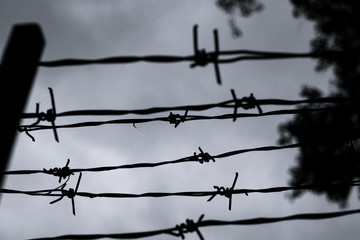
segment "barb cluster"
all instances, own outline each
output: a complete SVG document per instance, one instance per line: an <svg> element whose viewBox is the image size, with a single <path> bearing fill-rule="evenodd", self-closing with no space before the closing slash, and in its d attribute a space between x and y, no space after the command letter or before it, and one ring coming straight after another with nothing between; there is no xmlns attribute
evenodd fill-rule
<svg viewBox="0 0 360 240"><path fill-rule="evenodd" d="M235 122L237 117L237 113L238 107L240 107L246 110L255 108L255 106L258 110L259 114L261 114L263 113L261 108L254 96L252 92L249 97L244 97L240 100L237 99L234 89L231 89L231 93L234 101L234 114L233 121Z"/></svg>
<svg viewBox="0 0 360 240"><path fill-rule="evenodd" d="M19 132L24 132L33 140L31 141L35 141L35 139L28 131L30 127L30 129L37 126L41 121L46 121L51 122L52 127L54 135L56 141L59 142L59 140L57 132L55 123L56 117L56 110L54 94L53 93L52 88L49 88L50 98L51 98L52 108L48 109L46 113L44 112L39 112L40 105L38 102L36 105L36 110L35 115L37 116L37 120L33 123L27 126L19 127Z"/></svg>
<svg viewBox="0 0 360 240"><path fill-rule="evenodd" d="M63 199L65 196L71 199L72 203L72 209L73 215L76 215L75 209L75 205L74 198L76 196L81 179L82 175L82 173L80 172L77 184L75 190L73 188L69 188L69 190L65 190L66 183L60 186L61 194L62 194L61 197L49 203L52 204L53 204Z"/></svg>
<svg viewBox="0 0 360 240"><path fill-rule="evenodd" d="M227 198L229 198L229 210L231 211L232 200L232 196L233 192L238 176L238 172L236 172L234 181L232 187L230 188L226 187L228 188L216 186L213 187L217 190L217 193L216 193L210 197L207 201L211 201L216 195L225 196Z"/></svg>
<svg viewBox="0 0 360 240"><path fill-rule="evenodd" d="M205 161L207 163L211 161L215 162L215 158L210 155L209 153L205 152L201 149L201 147L198 148L200 152L199 154L196 154L196 152L194 152L194 157L193 155L192 160L200 162L202 165Z"/></svg>
<svg viewBox="0 0 360 240"><path fill-rule="evenodd" d="M190 67L193 68L197 66L201 66L203 67L207 66L208 63L213 63L215 71L217 82L220 86L222 83L220 73L218 65L219 47L219 42L218 33L216 29L215 28L213 32L214 38L214 46L215 50L211 53L207 53L205 49L203 49L199 50L198 45L197 28L199 27L196 25L194 25L193 30L193 34L194 54L194 63L191 64Z"/></svg>
<svg viewBox="0 0 360 240"><path fill-rule="evenodd" d="M185 233L196 232L201 240L205 240L204 239L199 229L198 228L199 223L201 222L204 217L204 214L202 214L196 223L192 220L190 219L186 219L186 222L179 225L176 225L175 230L176 228L177 233L169 233L175 236L179 236L183 239L185 239Z"/></svg>
<svg viewBox="0 0 360 240"><path fill-rule="evenodd" d="M173 114L171 111L168 117L170 124L175 124L175 126L173 127L177 128L177 127L181 122L185 122L187 116L188 110L186 110L184 116L182 116L178 114Z"/></svg>
<svg viewBox="0 0 360 240"><path fill-rule="evenodd" d="M55 167L48 170L44 168L43 167L43 172L49 174L51 174L57 177L59 177L59 183L60 183L62 179L70 178L70 176L74 174L70 169L68 166L70 162L70 159L68 159L66 165L64 167L60 168Z"/></svg>

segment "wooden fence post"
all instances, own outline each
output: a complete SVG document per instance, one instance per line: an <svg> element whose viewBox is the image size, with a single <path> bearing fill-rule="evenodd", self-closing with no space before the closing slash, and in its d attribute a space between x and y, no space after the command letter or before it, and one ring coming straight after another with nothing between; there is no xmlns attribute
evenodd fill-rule
<svg viewBox="0 0 360 240"><path fill-rule="evenodd" d="M0 98L1 114L0 121L1 125L0 160L0 187L2 186L3 176L3 171L5 171L10 159L14 142L20 119L20 115L23 111L37 70L38 63L45 45L45 41L41 29L39 25L34 23L28 23L24 24L17 24L13 26L7 45L3 53L0 69Z"/></svg>

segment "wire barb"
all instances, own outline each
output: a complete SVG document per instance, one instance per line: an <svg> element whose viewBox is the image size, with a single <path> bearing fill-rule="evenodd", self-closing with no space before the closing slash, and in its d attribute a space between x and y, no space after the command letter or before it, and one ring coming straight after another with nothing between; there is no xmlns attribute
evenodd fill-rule
<svg viewBox="0 0 360 240"><path fill-rule="evenodd" d="M202 214L196 223L191 219L186 219L186 222L176 226L175 228L178 233L174 233L172 232L170 233L171 235L179 237L179 236L183 239L185 239L185 237L184 233L187 233L196 231L196 232L198 235L200 240L204 240L204 238L201 233L198 227L199 227L199 223L201 222L204 217L204 214Z"/></svg>
<svg viewBox="0 0 360 240"><path fill-rule="evenodd" d="M229 198L229 210L231 211L232 200L232 196L234 188L236 184L238 176L238 172L235 173L235 178L233 184L231 188L227 188L216 186L213 187L218 191L215 194L210 197L207 201L211 201L216 195L225 196L227 198Z"/></svg>
<svg viewBox="0 0 360 240"><path fill-rule="evenodd" d="M201 147L198 148L200 152L199 154L196 154L196 152L194 152L194 156L192 157L194 161L197 161L201 163L202 165L204 162L208 163L211 159L214 163L215 162L215 158L210 155L209 153L205 152L201 149Z"/></svg>
<svg viewBox="0 0 360 240"><path fill-rule="evenodd" d="M74 174L70 169L68 166L70 162L70 159L68 159L66 165L64 167L60 168L55 167L48 170L44 168L43 167L43 172L49 174L51 174L57 177L59 177L59 182L60 184L62 179L70 178L71 175L75 175Z"/></svg>
<svg viewBox="0 0 360 240"><path fill-rule="evenodd" d="M252 92L249 97L244 97L240 100L238 100L234 89L231 89L231 93L233 98L234 104L234 112L233 121L235 122L237 118L237 113L238 107L241 107L246 110L255 108L255 107L257 108L260 115L263 113L263 112L260 105L257 102Z"/></svg>
<svg viewBox="0 0 360 240"><path fill-rule="evenodd" d="M219 67L218 66L219 46L219 40L218 33L216 29L215 28L213 32L214 40L214 45L215 51L210 53L207 53L205 49L203 49L199 50L198 45L198 32L197 34L198 25L194 25L193 30L193 35L194 55L194 62L189 66L192 68L199 66L205 67L210 62L214 64L214 66L217 82L220 86L222 84Z"/></svg>
<svg viewBox="0 0 360 240"><path fill-rule="evenodd" d="M242 105L241 103L242 108L246 110L251 109L256 107L258 110L259 114L262 114L262 110L259 104L257 104L257 101L254 96L252 92L249 97L243 97L242 99ZM245 105L243 102L246 102Z"/></svg>
<svg viewBox="0 0 360 240"><path fill-rule="evenodd" d="M186 110L184 116L180 116L179 114L173 114L171 111L168 117L170 124L175 124L175 126L173 127L177 128L177 127L181 122L185 122L188 112L188 110Z"/></svg>
<svg viewBox="0 0 360 240"><path fill-rule="evenodd" d="M21 132L25 132L28 137L34 142L35 142L35 138L28 132L28 128L26 126L22 127L19 126L18 130L21 134Z"/></svg>
<svg viewBox="0 0 360 240"><path fill-rule="evenodd" d="M76 195L78 190L82 175L81 171L79 175L79 176L75 190L72 188L68 189L70 190L66 190L63 188L67 185L66 184L65 182L62 186L61 184L61 197L49 203L52 204L53 204L63 199L64 196L66 196L71 199L72 205L72 210L74 217L76 214L75 209L75 205L74 198Z"/></svg>
<svg viewBox="0 0 360 240"><path fill-rule="evenodd" d="M39 112L40 104L38 103L36 103L36 110L35 115L36 115L38 119L35 122L28 126L21 127L19 129L20 132L25 131L26 134L34 141L35 141L34 137L31 136L28 132L28 131L27 127L31 127L30 128L37 126L41 121L46 121L51 122L52 127L54 135L56 141L59 142L59 140L57 132L55 123L56 117L56 108L54 95L52 89L53 88L48 87L52 106L52 108L48 109L46 113L44 112Z"/></svg>

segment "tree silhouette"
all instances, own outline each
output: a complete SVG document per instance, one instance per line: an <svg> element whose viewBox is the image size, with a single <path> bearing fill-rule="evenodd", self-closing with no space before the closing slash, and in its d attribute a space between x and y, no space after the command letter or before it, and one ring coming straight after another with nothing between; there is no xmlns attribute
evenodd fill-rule
<svg viewBox="0 0 360 240"><path fill-rule="evenodd" d="M312 52L321 52L334 51L341 52L341 54L324 54L318 59L316 71L323 71L331 67L334 72L334 77L331 81L333 89L329 97L349 97L355 100L350 104L330 104L338 109L333 111L301 114L297 115L287 122L280 124L279 129L280 137L279 144L288 144L294 142L304 143L297 156L297 165L290 169L291 178L289 182L292 186L307 184L329 184L341 181L350 181L360 178L360 155L358 150L360 143L357 139L360 135L360 115L359 111L360 83L360 56L359 52L360 46L360 32L357 25L360 20L360 2L355 0L289 0L293 7L293 14L295 18L304 17L314 23L316 34L311 43ZM237 9L246 9L244 16L248 16L262 9L262 4L256 0L248 1L234 0L224 1L218 0L217 5L231 15ZM341 207L346 207L351 190L350 186L339 189L328 189L310 190L315 194L325 194L329 201L336 203ZM323 95L320 90L310 86L305 86L301 92L302 96L308 98L317 98ZM296 190L289 197L295 199L301 196L305 190ZM317 107L324 104L304 104L301 108Z"/></svg>
<svg viewBox="0 0 360 240"><path fill-rule="evenodd" d="M236 23L235 19L236 13L243 17L248 17L252 15L253 13L260 12L263 10L263 4L262 4L257 0L217 0L216 3L217 6L230 16L229 21L229 25L231 30L234 37L239 37L243 34L239 27Z"/></svg>
<svg viewBox="0 0 360 240"><path fill-rule="evenodd" d="M293 13L296 18L302 16L315 23L316 37L310 42L313 52L332 50L342 51L342 55L322 57L318 59L316 70L322 71L332 66L335 78L330 82L334 87L331 96L339 96L355 98L352 105L337 104L338 110L329 112L306 114L298 115L288 122L281 124L279 128L280 134L279 142L283 144L296 140L307 144L301 148L297 158L297 166L290 169L291 178L290 185L295 185L307 183L316 184L327 184L339 181L350 181L360 177L359 141L355 140L359 137L360 129L359 124L360 120L359 107L360 86L359 82L360 72L359 64L360 60L359 56L360 34L357 24L360 19L360 2L352 0L345 1L301 0L290 0L294 7ZM329 201L337 203L341 207L346 207L351 188L345 187L337 190L332 189L311 191L318 194L325 194ZM302 90L301 95L308 98L316 98L322 95L319 89L306 87ZM302 195L303 191L295 191L290 197L294 199ZM302 107L305 108L315 104L309 104Z"/></svg>

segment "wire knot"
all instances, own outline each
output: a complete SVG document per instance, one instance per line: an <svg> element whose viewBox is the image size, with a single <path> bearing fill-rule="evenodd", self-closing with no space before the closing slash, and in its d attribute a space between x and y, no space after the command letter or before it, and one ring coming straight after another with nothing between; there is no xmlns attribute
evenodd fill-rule
<svg viewBox="0 0 360 240"><path fill-rule="evenodd" d="M58 143L59 141L58 136L55 124L56 116L56 110L54 94L53 93L52 88L48 88L49 90L52 106L52 108L47 110L45 114L45 112L39 112L40 104L38 103L36 103L36 110L35 115L37 118L37 120L33 123L30 125L22 127L19 128L19 132L25 131L26 134L34 141L35 141L34 137L29 134L28 131L28 127L33 128L31 127L35 127L42 121L46 121L51 122L55 139Z"/></svg>
<svg viewBox="0 0 360 240"><path fill-rule="evenodd" d="M196 154L196 152L194 152L193 160L200 162L200 164L203 164L204 162L208 163L211 159L214 163L215 162L215 158L210 155L209 153L205 152L204 153L202 149L201 148L201 147L198 148L200 152L199 154Z"/></svg>
<svg viewBox="0 0 360 240"><path fill-rule="evenodd" d="M68 159L66 165L64 167L60 168L55 167L48 170L44 168L43 171L48 174L51 174L57 177L59 177L59 183L60 183L62 179L70 178L71 177L69 176L74 174L70 169L68 166L70 162L70 159Z"/></svg>
<svg viewBox="0 0 360 240"><path fill-rule="evenodd" d="M218 33L216 29L215 28L213 32L214 38L214 45L215 49L214 52L208 53L207 53L205 49L203 49L199 50L198 45L198 37L197 30L198 26L194 24L193 31L193 39L194 59L194 63L191 64L190 67L193 68L197 66L201 66L203 67L207 66L208 63L213 63L215 71L217 82L220 86L222 84L219 67L218 66L219 46L219 42Z"/></svg>
<svg viewBox="0 0 360 240"><path fill-rule="evenodd" d="M61 194L60 198L57 199L49 203L52 204L53 204L63 199L65 196L72 200L72 209L73 215L76 215L75 208L75 204L74 199L77 193L81 179L82 175L81 171L79 175L79 176L75 190L73 188L69 188L69 190L64 189L66 185L66 182L56 189L55 189L56 191L59 187L60 188Z"/></svg>
<svg viewBox="0 0 360 240"><path fill-rule="evenodd" d="M241 101L241 107L246 110L255 108L256 106L259 112L259 114L262 114L262 110L259 104L257 104L257 101L254 96L252 92L249 97L243 97Z"/></svg>
<svg viewBox="0 0 360 240"><path fill-rule="evenodd" d="M195 232L197 232L198 236L199 236L200 240L204 240L204 239L199 229L198 228L199 223L201 222L204 216L204 214L202 214L199 219L196 223L194 221L190 219L186 219L186 222L179 225L176 225L175 229L179 232L171 235L179 236L183 239L185 239L185 237L184 233Z"/></svg>
<svg viewBox="0 0 360 240"><path fill-rule="evenodd" d="M175 127L176 128L181 122L185 122L187 115L188 111L187 109L184 115L185 116L182 116L178 114L173 114L171 111L168 117L170 124L175 124L174 128Z"/></svg>
<svg viewBox="0 0 360 240"><path fill-rule="evenodd" d="M207 201L211 201L216 195L225 196L227 198L229 198L229 210L231 211L232 200L232 196L233 192L238 176L238 172L236 172L234 181L232 187L230 188L226 187L228 188L216 186L213 187L218 191L215 194L210 197Z"/></svg>
<svg viewBox="0 0 360 240"><path fill-rule="evenodd" d="M214 60L214 55L212 54L207 53L205 49L200 49L202 50L196 50L195 53L195 62L190 65L191 68L193 68L197 66L200 66L205 67L209 62L213 62Z"/></svg>
<svg viewBox="0 0 360 240"><path fill-rule="evenodd" d="M249 97L244 97L240 100L237 99L234 89L231 89L231 93L234 101L234 112L233 121L235 122L237 117L237 113L238 107L240 107L246 110L255 108L255 106L258 110L259 114L262 114L262 110L259 104L257 104L257 101L254 96L252 92Z"/></svg>

